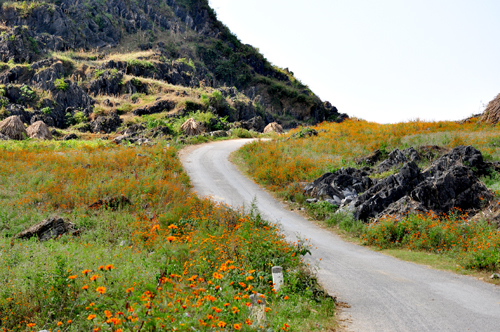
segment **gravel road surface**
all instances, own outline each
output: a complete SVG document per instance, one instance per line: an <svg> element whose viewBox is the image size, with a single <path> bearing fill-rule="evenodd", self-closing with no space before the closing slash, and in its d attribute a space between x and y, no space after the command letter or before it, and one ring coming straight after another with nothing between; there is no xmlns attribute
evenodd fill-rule
<svg viewBox="0 0 500 332"><path fill-rule="evenodd" d="M313 247L311 261L319 264L319 279L331 295L337 296L339 300L349 303L350 307L343 310L342 316L348 324L347 330L359 332L366 331L374 332L431 331L469 331L488 332L500 331L500 288L469 277L436 270L390 257L344 241L334 234L318 227L296 213L286 210L284 205L277 201L252 181L242 175L228 159L229 154L252 140L233 140L216 142L188 148L181 152L181 159L195 189L200 196L210 196L215 200L235 206L249 206L252 200L256 198L258 209L267 220L280 223L289 241L297 241L297 235L310 240Z"/></svg>

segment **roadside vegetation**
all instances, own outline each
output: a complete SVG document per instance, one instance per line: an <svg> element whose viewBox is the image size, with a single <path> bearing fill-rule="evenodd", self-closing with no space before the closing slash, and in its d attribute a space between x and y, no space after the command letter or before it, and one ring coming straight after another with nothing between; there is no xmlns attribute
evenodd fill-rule
<svg viewBox="0 0 500 332"><path fill-rule="evenodd" d="M302 134L311 129L299 128L291 131L287 137L272 141L259 141L247 145L237 152L237 158L243 161L246 172L257 182L265 186L286 201L304 208L310 216L317 220L323 221L326 226L335 227L363 244L378 249L398 249L436 254L454 261L463 269L492 271L500 269L500 231L495 224L481 218L470 220L470 216L456 210L447 215L411 215L398 222L388 219L365 223L353 219L350 214L336 213L338 207L327 202L307 203L303 191L304 184L313 181L326 172L333 172L342 167L362 168L367 165L356 161L378 149L385 155L396 148L401 149L426 145L434 145L451 148L461 145L471 145L481 151L485 159L491 161L500 161L500 133L497 126L479 123L474 119L462 124L455 122L425 122L417 120L404 123L382 125L355 119L351 119L339 124L323 123L313 128L318 131L318 135L307 138ZM500 181L499 174L493 171L481 179L495 195L495 201L500 195L499 189ZM382 178L394 173L392 170L373 177ZM431 161L423 160L419 166L425 168Z"/></svg>
<svg viewBox="0 0 500 332"><path fill-rule="evenodd" d="M335 301L323 292L302 257L307 251L285 241L278 229L261 218L256 210L238 211L198 198L190 192L189 180L176 155L180 147L161 142L153 146L118 145L99 140L88 141L0 142L0 331L39 331L44 329L54 331L262 331L314 331L334 328ZM36 237L27 240L16 238L16 234L46 218L57 215L73 223L80 234L76 236L67 235L40 243ZM285 285L277 292L273 289L271 269L275 265L283 266ZM119 205L93 204L108 197L126 197ZM262 304L251 306L253 293Z"/></svg>

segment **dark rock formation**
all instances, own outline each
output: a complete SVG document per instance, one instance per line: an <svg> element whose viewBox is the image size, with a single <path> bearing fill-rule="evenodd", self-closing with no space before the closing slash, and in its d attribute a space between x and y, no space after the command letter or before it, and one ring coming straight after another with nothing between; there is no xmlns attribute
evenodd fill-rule
<svg viewBox="0 0 500 332"><path fill-rule="evenodd" d="M109 209L113 211L115 211L118 209L131 204L131 202L128 198L123 195L114 197L109 197L102 199L100 199L97 201L88 206L89 209L98 209L102 208Z"/></svg>
<svg viewBox="0 0 500 332"><path fill-rule="evenodd" d="M334 173L326 173L305 188L305 193L316 198L327 200L332 199L337 204L347 189L356 193L363 193L353 198L351 202L341 201L342 209L352 212L355 218L365 221L372 218L386 217L390 216L398 219L409 213L422 212L447 213L454 208L458 208L465 212L476 212L489 203L493 197L492 193L479 180L477 176L488 174L491 170L491 164L484 162L481 153L471 146L459 146L434 161L427 169L422 172L414 161L406 162L397 173L378 181L372 181L366 172L354 169L341 170ZM418 160L418 155L412 147L403 151L395 150L389 154L389 158L383 161L378 167L380 172L381 166L388 167L397 167L400 162L410 159Z"/></svg>
<svg viewBox="0 0 500 332"><path fill-rule="evenodd" d="M160 100L153 103L153 104L138 108L133 111L133 114L138 116L145 115L153 114L163 112L167 112L173 109L176 105L177 104L173 101L169 100Z"/></svg>
<svg viewBox="0 0 500 332"><path fill-rule="evenodd" d="M112 112L112 113L106 116L100 116L90 123L91 129L92 127L92 132L97 133L110 133L116 131L119 127L121 125L122 121L119 116L116 112Z"/></svg>
<svg viewBox="0 0 500 332"><path fill-rule="evenodd" d="M21 239L28 239L35 236L41 241L57 238L67 233L73 235L78 235L79 231L75 227L75 225L71 223L66 221L62 218L58 217L51 217L19 233L14 237Z"/></svg>

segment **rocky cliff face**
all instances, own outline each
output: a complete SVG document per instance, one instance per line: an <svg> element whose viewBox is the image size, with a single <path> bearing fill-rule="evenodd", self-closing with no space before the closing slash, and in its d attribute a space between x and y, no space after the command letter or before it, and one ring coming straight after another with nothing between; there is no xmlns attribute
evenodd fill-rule
<svg viewBox="0 0 500 332"><path fill-rule="evenodd" d="M49 125L62 128L114 112L127 113L167 95L171 103L177 102L177 109L191 110L189 105L200 110L214 112L221 116L227 116L230 121L247 121L259 116L267 123L278 120L287 128L302 124L311 124L326 120L340 121L347 117L328 102L323 102L303 84L295 79L291 71L273 66L252 46L242 44L217 18L206 0L148 0L138 1L116 0L55 0L42 2L5 2L0 9L1 32L0 39L0 71L2 117L18 115L26 122L44 120ZM210 98L216 88L225 99L216 102L199 100L205 94ZM126 101L135 94L141 94L139 103ZM110 102L109 98L117 99L121 101Z"/></svg>

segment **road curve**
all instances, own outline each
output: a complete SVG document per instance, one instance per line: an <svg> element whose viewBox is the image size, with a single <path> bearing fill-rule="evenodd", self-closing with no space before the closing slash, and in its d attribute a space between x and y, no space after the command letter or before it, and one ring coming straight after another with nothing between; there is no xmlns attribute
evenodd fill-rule
<svg viewBox="0 0 500 332"><path fill-rule="evenodd" d="M430 269L426 267L396 259L341 240L339 237L316 226L304 218L290 211L250 180L243 176L228 159L229 154L251 140L231 140L211 143L193 147L181 153L181 160L190 178L195 190L201 196L210 196L214 199L235 206L249 206L251 201L256 198L259 211L267 220L279 222L289 240L295 241L297 235L310 240L313 247L312 260L319 263L319 278L321 282L331 294L348 303L351 307L345 310L344 314L350 316L349 331L390 332L415 331L468 331L489 332L500 331L500 288L477 280L473 278Z"/></svg>

